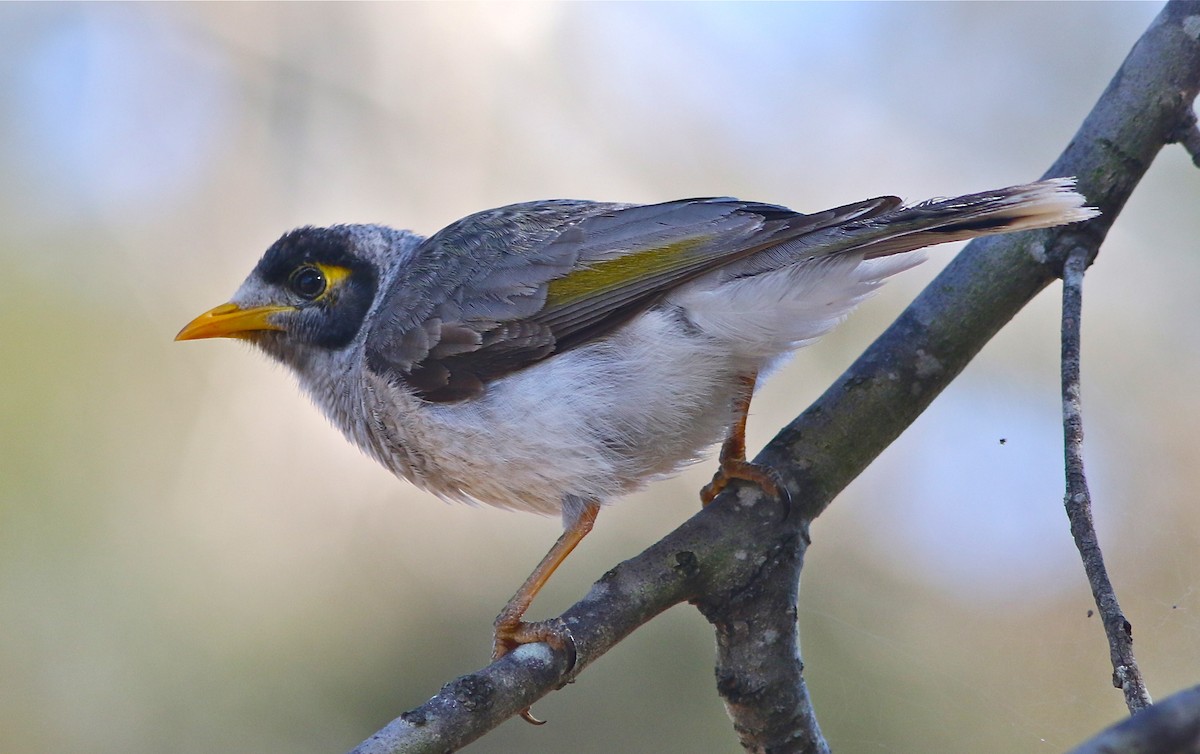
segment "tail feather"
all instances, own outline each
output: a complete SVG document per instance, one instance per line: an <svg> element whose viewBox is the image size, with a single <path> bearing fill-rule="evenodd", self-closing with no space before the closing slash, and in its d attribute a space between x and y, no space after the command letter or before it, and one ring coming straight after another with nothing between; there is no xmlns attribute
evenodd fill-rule
<svg viewBox="0 0 1200 754"><path fill-rule="evenodd" d="M1074 189L1074 178L1059 178L1004 189L905 206L889 197L882 197L870 205L880 211L841 220L842 208L830 210L835 220L785 243L759 252L710 277L708 283L683 287L671 299L685 307L692 322L705 332L726 340L728 347L749 359L771 359L786 351L811 343L828 332L887 278L924 260L920 248L990 234L1049 227L1086 220L1099 214Z"/></svg>
<svg viewBox="0 0 1200 754"><path fill-rule="evenodd" d="M997 190L952 198L931 200L908 206L865 220L844 224L840 229L849 243L840 252L861 251L866 259L901 253L930 245L969 239L979 236L1050 227L1087 220L1100 214L1096 208L1085 206L1085 198L1074 190L1075 178L1051 179Z"/></svg>

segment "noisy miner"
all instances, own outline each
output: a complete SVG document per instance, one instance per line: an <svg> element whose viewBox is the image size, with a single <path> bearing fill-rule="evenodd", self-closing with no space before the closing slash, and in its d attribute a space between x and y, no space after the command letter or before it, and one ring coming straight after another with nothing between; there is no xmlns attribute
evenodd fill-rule
<svg viewBox="0 0 1200 754"><path fill-rule="evenodd" d="M293 370L305 390L348 439L395 474L445 499L562 516L565 531L495 620L493 657L499 658L520 644L545 641L561 649L571 637L553 621L523 622L523 615L546 580L591 529L601 507L655 479L671 476L722 440L719 469L700 495L706 505L732 480L748 480L774 496L782 493L776 474L746 461L744 431L752 394L761 377L794 351L827 333L885 279L922 261L921 247L985 235L1056 226L1096 216L1068 177L910 205L889 195L810 214L731 198L699 198L644 205L568 200L535 201L483 211L452 223L430 237L374 224L303 227L287 233L270 247L230 302L210 310L183 327L176 340L231 337L248 341Z"/></svg>

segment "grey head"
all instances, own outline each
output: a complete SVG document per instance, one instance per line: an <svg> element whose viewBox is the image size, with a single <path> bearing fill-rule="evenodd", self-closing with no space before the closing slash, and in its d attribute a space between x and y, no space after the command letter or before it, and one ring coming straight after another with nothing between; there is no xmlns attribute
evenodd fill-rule
<svg viewBox="0 0 1200 754"><path fill-rule="evenodd" d="M336 354L352 352L356 343L361 344L380 292L424 239L410 232L368 224L324 227L303 227L290 231L271 245L229 303L244 311L269 311L264 320L265 329L248 329L238 335L304 376Z"/></svg>

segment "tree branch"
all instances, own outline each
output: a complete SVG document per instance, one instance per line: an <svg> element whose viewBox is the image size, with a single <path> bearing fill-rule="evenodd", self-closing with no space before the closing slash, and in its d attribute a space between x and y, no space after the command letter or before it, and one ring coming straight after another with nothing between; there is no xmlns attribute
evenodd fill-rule
<svg viewBox="0 0 1200 754"><path fill-rule="evenodd" d="M1197 119L1193 111L1176 132L1173 140L1180 144L1190 155L1195 166L1200 167L1200 129L1197 125Z"/></svg>
<svg viewBox="0 0 1200 754"><path fill-rule="evenodd" d="M708 507L640 555L615 567L562 616L575 638L578 662L568 676L565 658L551 657L544 646L522 648L488 667L450 683L429 702L397 719L354 751L360 754L448 751L468 743L567 681L640 625L680 600L693 600L716 625L720 648L719 687L744 746L752 751L826 752L803 682L795 631L795 584L806 547L808 523L925 409L1002 326L1060 273L1069 251L1080 246L1094 259L1103 238L1159 149L1173 137L1200 89L1200 2L1170 2L1135 46L1072 141L1046 176L1077 175L1081 192L1105 214L1081 227L980 239L970 244L897 320L822 397L779 434L755 460L779 471L794 501L785 520L779 506L754 489L735 484Z"/></svg>
<svg viewBox="0 0 1200 754"><path fill-rule="evenodd" d="M1073 750L1070 754L1194 754L1200 751L1200 685L1177 693L1106 730Z"/></svg>
<svg viewBox="0 0 1200 754"><path fill-rule="evenodd" d="M742 556L755 558L760 566L750 580L733 593L707 594L695 604L716 629L717 649L716 676L718 689L744 749L754 753L797 751L827 754L829 749L823 737L803 679L797 632L797 608L799 577L808 540L804 531L790 531L788 535L775 538L768 550Z"/></svg>

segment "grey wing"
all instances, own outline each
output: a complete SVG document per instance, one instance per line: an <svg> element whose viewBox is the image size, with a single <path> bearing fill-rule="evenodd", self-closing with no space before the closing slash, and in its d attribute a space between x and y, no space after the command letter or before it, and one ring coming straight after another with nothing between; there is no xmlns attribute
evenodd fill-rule
<svg viewBox="0 0 1200 754"><path fill-rule="evenodd" d="M526 321L544 306L546 281L569 273L579 259L568 244L551 244L580 221L595 214L622 209L623 205L578 201L547 201L513 205L483 212L459 220L424 241L390 281L366 340L368 368L409 384L420 396L437 401L455 400L479 393L485 379L462 363L465 355L507 350L535 361L554 347L550 331Z"/></svg>
<svg viewBox="0 0 1200 754"><path fill-rule="evenodd" d="M424 399L440 403L478 396L488 382L610 332L684 282L762 250L833 225L886 212L900 203L893 197L884 197L807 216L777 206L726 199L696 199L637 206L567 201L537 202L492 210L460 220L425 241L390 286L366 341L370 369L402 381Z"/></svg>

